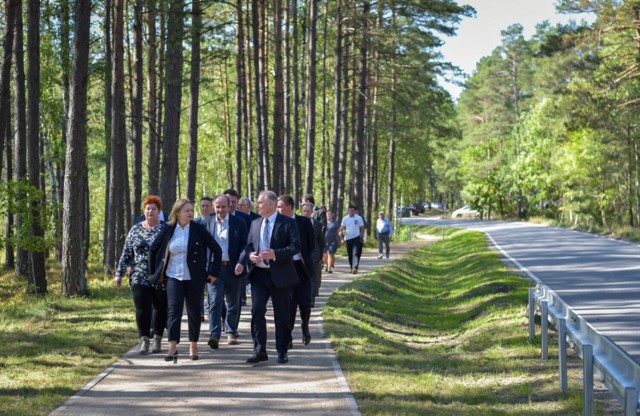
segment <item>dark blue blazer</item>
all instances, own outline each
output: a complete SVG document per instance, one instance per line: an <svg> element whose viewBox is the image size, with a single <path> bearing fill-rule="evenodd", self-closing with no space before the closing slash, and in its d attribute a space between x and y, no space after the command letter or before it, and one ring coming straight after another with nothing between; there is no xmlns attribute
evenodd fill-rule
<svg viewBox="0 0 640 416"><path fill-rule="evenodd" d="M221 248L204 226L191 220L189 228L189 236L187 258L187 264L192 281L196 284L201 284L204 286L209 275L218 277L221 265ZM168 264L169 258L168 247L176 228L177 224L166 226L155 239L150 248L148 261L149 269L149 276L164 280L165 269ZM211 255L207 256L208 250L210 251Z"/></svg>
<svg viewBox="0 0 640 416"><path fill-rule="evenodd" d="M312 257L312 253L315 246L314 231L312 223L310 219L303 216L295 215L294 218L300 235L301 247L300 251L306 274L306 276L300 276L301 279L309 278L309 279L314 277L314 267Z"/></svg>
<svg viewBox="0 0 640 416"><path fill-rule="evenodd" d="M230 264L233 268L238 263L241 252L247 246L247 228L245 222L239 217L232 215L228 215L229 222L228 243L229 244L228 251ZM215 230L215 222L217 218L215 214L214 214L207 218L203 224L210 234L214 236Z"/></svg>
<svg viewBox="0 0 640 416"><path fill-rule="evenodd" d="M275 287L282 288L299 283L299 281L293 261L293 256L300 251L300 238L296 223L292 218L286 217L278 213L274 224L269 247L275 251L275 261L269 260L271 278ZM260 230L263 218L259 218L252 222L246 247L240 256L239 263L246 266L250 263L249 258L250 253L258 250L260 238ZM248 276L251 282L252 275L257 267L252 267L249 271Z"/></svg>
<svg viewBox="0 0 640 416"><path fill-rule="evenodd" d="M246 226L246 230L249 231L251 227L252 219L250 215L238 210L235 210L233 214L230 214L230 216L234 216L241 219L245 221Z"/></svg>

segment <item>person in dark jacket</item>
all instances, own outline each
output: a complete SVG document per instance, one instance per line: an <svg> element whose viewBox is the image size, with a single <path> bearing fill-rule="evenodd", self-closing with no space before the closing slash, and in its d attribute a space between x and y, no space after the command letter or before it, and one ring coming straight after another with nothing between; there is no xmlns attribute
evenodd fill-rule
<svg viewBox="0 0 640 416"><path fill-rule="evenodd" d="M198 360L197 342L199 338L201 323L200 307L206 282L215 283L221 267L221 248L205 227L193 221L193 203L187 199L179 199L172 208L167 225L158 236L149 250L149 273L151 280L166 281L168 304L168 316L167 321L168 337L170 346L165 361L177 362L177 345L180 340L180 328L183 306L186 300L188 318L190 349L190 359Z"/></svg>

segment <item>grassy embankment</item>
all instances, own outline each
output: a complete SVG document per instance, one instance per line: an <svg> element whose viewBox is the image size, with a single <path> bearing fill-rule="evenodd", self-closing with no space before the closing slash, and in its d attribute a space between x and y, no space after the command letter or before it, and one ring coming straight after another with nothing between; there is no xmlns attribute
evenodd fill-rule
<svg viewBox="0 0 640 416"><path fill-rule="evenodd" d="M0 277L0 389L0 414L15 415L44 415L55 409L132 347L138 341L135 326L133 302L128 288L117 289L111 279L96 271L89 273L90 296L66 299L60 295L59 266L51 265L48 277L50 295L39 298L24 295L26 283L16 278L12 272L5 271Z"/></svg>
<svg viewBox="0 0 640 416"><path fill-rule="evenodd" d="M428 245L389 265L366 275L343 287L331 296L324 312L325 326L362 413L366 415L389 415L418 414L441 415L582 415L582 388L579 368L569 372L569 394L560 394L558 386L557 349L551 344L549 361L540 361L540 338L528 343L527 318L524 314L527 301L527 281L508 271L495 252L490 249L483 234L469 231L448 229L446 241ZM601 414L602 403L596 403L596 407ZM441 236L441 229L431 230Z"/></svg>

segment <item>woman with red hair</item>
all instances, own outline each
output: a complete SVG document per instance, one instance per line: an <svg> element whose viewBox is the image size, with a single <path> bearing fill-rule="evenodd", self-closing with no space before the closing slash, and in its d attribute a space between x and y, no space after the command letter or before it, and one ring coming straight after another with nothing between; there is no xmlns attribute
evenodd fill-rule
<svg viewBox="0 0 640 416"><path fill-rule="evenodd" d="M153 322L154 334L152 352L160 352L162 337L167 319L167 305L166 288L164 283L155 284L149 281L148 264L148 256L150 246L165 226L164 222L160 221L159 215L162 208L161 200L156 196L151 195L146 197L143 203L144 221L136 224L132 227L127 236L114 278L116 285L120 288L125 271L129 270L129 284L131 289L136 310L136 321L139 334L141 340L139 350L139 354L149 354L151 327Z"/></svg>

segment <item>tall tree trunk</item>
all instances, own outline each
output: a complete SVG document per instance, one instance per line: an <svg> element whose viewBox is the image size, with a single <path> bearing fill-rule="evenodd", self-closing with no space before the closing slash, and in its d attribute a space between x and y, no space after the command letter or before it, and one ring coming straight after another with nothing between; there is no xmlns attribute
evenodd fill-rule
<svg viewBox="0 0 640 416"><path fill-rule="evenodd" d="M327 201L330 199L331 191L330 187L331 183L331 169L330 156L331 152L328 135L327 126L327 75L327 56L328 34L329 8L329 1L325 1L323 32L322 36L323 42L322 65L322 96L321 100L322 104L321 115L322 137L322 187L321 200L323 204L327 204Z"/></svg>
<svg viewBox="0 0 640 416"><path fill-rule="evenodd" d="M183 48L182 43L184 31L184 3L179 0L171 0L168 19L166 63L165 96L163 134L163 148L161 178L161 195L164 206L172 207L176 199L176 192L178 161L178 146L180 131L180 124L182 89Z"/></svg>
<svg viewBox="0 0 640 416"><path fill-rule="evenodd" d="M348 156L348 146L350 141L349 126L349 105L350 101L349 78L349 63L348 56L343 56L342 73L342 79L343 85L340 90L343 94L342 105L340 112L341 119L341 138L339 176L339 184L338 193L340 197L338 209L339 215L343 214L345 210L344 208L345 202L344 197L348 194L345 187ZM346 33L349 27L345 25L343 34L345 42L343 52L350 50Z"/></svg>
<svg viewBox="0 0 640 416"><path fill-rule="evenodd" d="M199 95L201 52L200 50L202 25L202 19L200 5L200 0L193 0L192 5L192 34L190 87L189 126L189 147L187 163L186 180L186 195L191 201L195 200L196 177L198 152L198 125Z"/></svg>
<svg viewBox="0 0 640 416"><path fill-rule="evenodd" d="M302 183L300 161L300 77L299 42L298 5L296 0L291 2L293 26L292 29L293 46L292 50L293 60L293 111L291 147L291 163L293 166L293 188L292 192L294 196L298 193Z"/></svg>
<svg viewBox="0 0 640 416"><path fill-rule="evenodd" d="M125 137L126 137L125 109L124 74L124 0L115 0L114 4L112 64L112 89L111 142L111 176L109 193L110 197L109 206L110 210L109 219L109 226L106 272L111 275L115 270L117 258L124 245L126 217L125 197L127 180L126 173L127 162Z"/></svg>
<svg viewBox="0 0 640 416"><path fill-rule="evenodd" d="M5 33L3 42L2 65L0 77L0 150L6 141L6 157L7 161L6 178L7 182L13 181L11 143L11 99L10 95L12 50L15 42L15 32L16 16L21 2L15 1L5 1ZM15 265L15 260L12 239L12 232L14 220L13 213L15 208L12 200L9 200L6 227L5 256L5 266L12 269ZM0 160L2 157L0 151Z"/></svg>
<svg viewBox="0 0 640 416"><path fill-rule="evenodd" d="M273 141L273 151L272 188L278 195L284 192L283 150L284 134L284 96L283 73L282 34L282 0L274 0L274 108L273 115L274 119L273 130L274 134Z"/></svg>
<svg viewBox="0 0 640 416"><path fill-rule="evenodd" d="M5 0L5 30L2 49L2 65L0 71L0 149L4 148L5 135L10 132L11 116L11 107L10 96L12 51L14 40L14 31L15 21L18 4L18 0ZM2 170L2 157L0 157L0 174Z"/></svg>
<svg viewBox="0 0 640 416"><path fill-rule="evenodd" d="M63 117L61 125L62 139L65 146L68 140L67 119L69 109L70 67L70 23L69 0L60 0L60 25L59 29L60 45L60 51L62 87ZM61 203L63 199L64 187L64 176L65 162L63 156L60 162L57 162L55 168L55 178L52 182L57 190L57 193L52 193L54 198L53 203L55 218L54 238L56 241L55 256L57 261L60 262L62 254L62 242L61 233L63 209ZM49 159L49 164L60 159L58 157Z"/></svg>
<svg viewBox="0 0 640 416"><path fill-rule="evenodd" d="M131 210L133 214L127 218L132 219L142 210L141 206L142 202L143 150L143 105L144 83L143 73L144 69L143 50L143 0L134 0L134 17L133 21L134 43L134 78L133 99L131 105L132 121L132 170L133 188Z"/></svg>
<svg viewBox="0 0 640 416"><path fill-rule="evenodd" d="M29 185L38 191L43 190L40 185L40 159L41 155L40 146L39 114L40 94L40 0L28 0L28 35L27 40L28 62L27 82L29 86L28 93L28 109L27 116L28 138L28 159ZM30 278L31 290L38 294L47 294L47 286L45 264L44 249L39 248L30 251L31 263ZM30 236L33 242L44 242L44 232L42 228L40 214L44 207L34 198L30 198L31 210L31 225Z"/></svg>
<svg viewBox="0 0 640 416"><path fill-rule="evenodd" d="M290 194L293 190L293 167L291 161L291 62L292 58L291 53L290 8L290 0L285 0L284 5L284 33L283 37L284 45L284 116L283 157L284 193Z"/></svg>
<svg viewBox="0 0 640 416"><path fill-rule="evenodd" d="M368 26L368 21L370 10L370 5L368 1L363 2L362 26L361 24L362 36L360 46L359 79L357 98L357 118L355 139L354 168L352 172L354 187L354 201L361 210L364 208L364 181L365 177L364 156L366 154L365 141L365 112L367 100L367 78ZM365 218L368 213L364 213Z"/></svg>
<svg viewBox="0 0 640 416"><path fill-rule="evenodd" d="M264 182L262 188L272 187L271 173L269 156L270 152L268 129L268 76L268 45L267 4L267 0L260 0L259 59L260 69L259 73L260 81L261 108L262 130L263 134L261 138L263 151L261 154L263 161L262 165Z"/></svg>
<svg viewBox="0 0 640 416"><path fill-rule="evenodd" d="M245 87L244 92L245 104L244 108L245 122L245 136L246 140L245 144L246 156L245 161L247 181L247 190L246 194L250 196L254 194L254 189L256 185L257 181L256 167L258 166L256 155L254 150L256 147L254 143L254 132L253 127L255 118L253 112L254 107L253 98L251 91L253 91L252 85L253 71L253 51L252 46L255 42L252 38L253 19L245 19L246 24L245 57Z"/></svg>
<svg viewBox="0 0 640 416"><path fill-rule="evenodd" d="M158 194L159 186L159 132L157 128L157 111L158 107L157 86L157 69L156 65L157 57L156 22L157 11L156 6L156 0L147 0L145 24L146 22L147 44L147 119L148 175L148 188L147 192L152 195Z"/></svg>
<svg viewBox="0 0 640 416"><path fill-rule="evenodd" d="M88 73L90 34L91 0L77 0L76 4L75 19L74 52L71 87L71 97L68 121L69 138L66 149L66 162L63 210L62 293L66 296L74 296L86 293L87 289L87 284L85 276L86 256L84 244L84 233L88 219L86 219L85 172L86 168L85 161L87 137L86 128ZM80 205L78 201L85 201Z"/></svg>
<svg viewBox="0 0 640 416"><path fill-rule="evenodd" d="M236 70L236 86L235 95L236 99L235 132L235 174L233 187L242 195L242 172L243 168L242 159L242 143L247 140L244 136L244 127L247 121L244 109L246 106L246 92L244 62L244 40L243 11L242 0L236 0L236 58L235 62Z"/></svg>
<svg viewBox="0 0 640 416"><path fill-rule="evenodd" d="M105 0L104 7L105 7L104 28L104 42L105 52L104 57L105 61L104 70L104 94L105 98L104 115L105 151L111 160L111 141L112 93L112 43L111 38L112 26L111 22L112 8L112 0ZM108 263L107 258L108 252L109 228L111 223L109 202L111 199L110 194L111 164L110 162L106 164L105 191L105 218L103 234L103 262L106 269Z"/></svg>
<svg viewBox="0 0 640 416"><path fill-rule="evenodd" d="M378 48L374 53L374 70L373 91L372 95L373 101L371 108L371 125L370 129L371 133L371 170L370 174L371 178L371 198L373 202L373 210L374 216L376 211L380 208L380 202L378 173L379 169L378 164L378 144L379 140L378 131L377 113L379 96L380 66L380 53ZM378 33L382 33L383 15L384 11L383 6L380 2L378 8L378 13L376 25L376 29ZM391 218L396 214L387 210L386 215Z"/></svg>
<svg viewBox="0 0 640 416"><path fill-rule="evenodd" d="M220 75L221 89L223 92L223 98L224 102L222 116L223 114L224 138L224 145L226 149L232 149L231 144L231 127L230 116L231 112L227 72L226 70L227 66L226 61L221 63L219 67ZM226 167L226 173L227 183L226 187L232 187L233 183L233 170L230 153L226 152L224 156L224 164Z"/></svg>
<svg viewBox="0 0 640 416"><path fill-rule="evenodd" d="M15 201L12 199L8 201L7 212L5 240L5 267L11 269L15 268L15 258L13 238ZM11 134L12 130L11 123L7 123L5 127L6 131L5 133L6 141L6 182L8 183L13 180L13 168L12 145Z"/></svg>
<svg viewBox="0 0 640 416"><path fill-rule="evenodd" d="M389 140L388 163L388 178L387 201L386 212L393 212L394 200L394 189L395 167L396 138L397 120L396 100L397 74L395 67L392 70L391 79L392 83L391 90L391 132Z"/></svg>
<svg viewBox="0 0 640 416"><path fill-rule="evenodd" d="M25 71L24 60L24 48L23 21L22 17L23 11L22 1L18 1L15 17L15 33L14 46L15 66L14 70L15 106L16 127L15 146L15 178L16 182L21 182L27 179L27 155L26 104ZM27 237L23 231L24 215L18 212L15 219L15 228L17 233L16 262L15 272L17 276L27 277L29 269L29 258L28 253L20 242ZM25 194L19 191L16 203L22 206L26 204Z"/></svg>
<svg viewBox="0 0 640 416"><path fill-rule="evenodd" d="M330 208L339 219L341 213L341 203L339 202L342 198L340 191L340 157L341 131L342 127L341 122L342 92L343 56L342 41L342 5L341 7L342 0L336 0L336 37L334 55L334 75L335 79L334 88L334 122L332 175L330 205Z"/></svg>
<svg viewBox="0 0 640 416"><path fill-rule="evenodd" d="M252 0L252 30L254 43L253 52L254 82L256 116L257 140L257 185L258 189L264 189L267 184L267 178L265 177L266 167L264 166L265 160L264 154L268 151L263 147L266 141L265 136L266 131L264 101L261 71L261 54L262 48L261 44L262 40L260 18L261 0Z"/></svg>
<svg viewBox="0 0 640 416"><path fill-rule="evenodd" d="M306 152L305 193L309 194L313 193L313 188L315 173L316 113L316 60L317 38L317 28L318 0L309 0L309 32L307 52L307 75L306 98L305 130L306 134Z"/></svg>

